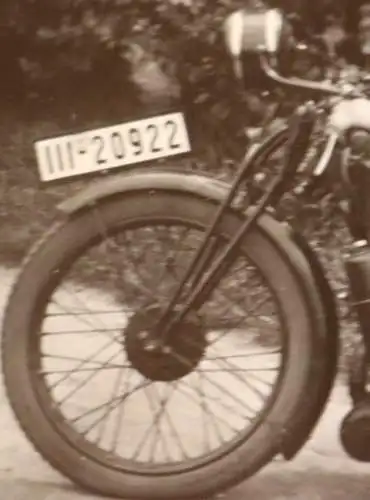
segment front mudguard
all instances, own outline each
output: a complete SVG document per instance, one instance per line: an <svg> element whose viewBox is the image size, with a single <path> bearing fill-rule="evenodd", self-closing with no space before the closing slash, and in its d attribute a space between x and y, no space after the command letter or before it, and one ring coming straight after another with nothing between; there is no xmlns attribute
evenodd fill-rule
<svg viewBox="0 0 370 500"><path fill-rule="evenodd" d="M315 427L324 411L334 385L337 373L340 347L340 328L336 300L324 270L317 256L310 246L307 241L298 231L294 230L289 226L285 224L285 230L288 236L297 246L307 262L315 282L317 290L319 294L325 316L326 331L325 368L322 376L320 388L317 398L316 403L313 404L312 411L308 413L297 434L295 433L286 439L284 445L282 452L286 459L292 459L300 450L311 435ZM305 412L308 406L305 404Z"/></svg>
<svg viewBox="0 0 370 500"><path fill-rule="evenodd" d="M339 332L335 302L333 295L320 263L306 241L286 224L277 221L271 214L266 213L258 219L258 227L271 241L293 267L304 289L312 291L313 287L323 316L320 320L324 337L324 349L319 360L314 360L317 368L314 373L312 383L312 393L302 394L302 403L292 422L284 432L279 449L286 459L291 459L304 445L309 438L323 411L327 402L334 382L337 366L339 339ZM167 170L138 170L132 173L120 174L98 181L59 205L59 210L69 217L113 197L132 195L139 191L143 192L168 191L200 197L218 205L224 200L229 189L228 184L203 175Z"/></svg>

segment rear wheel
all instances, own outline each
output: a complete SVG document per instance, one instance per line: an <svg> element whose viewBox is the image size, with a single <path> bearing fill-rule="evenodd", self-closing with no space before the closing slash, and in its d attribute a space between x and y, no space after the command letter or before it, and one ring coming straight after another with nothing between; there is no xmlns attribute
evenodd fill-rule
<svg viewBox="0 0 370 500"><path fill-rule="evenodd" d="M5 315L2 353L5 384L12 407L23 430L43 457L53 466L76 483L102 494L124 498L163 499L202 497L229 487L254 473L278 453L308 386L313 362L320 352L312 312L292 266L257 226L245 239L231 269L201 309L188 315L172 336L161 354L153 352L147 340L148 332L172 294L214 216L215 206L208 201L194 197L157 191L150 194L137 194L107 201L54 227L37 246L28 258L11 295ZM218 235L220 247L234 235L242 220L238 216L230 213L225 218Z"/></svg>

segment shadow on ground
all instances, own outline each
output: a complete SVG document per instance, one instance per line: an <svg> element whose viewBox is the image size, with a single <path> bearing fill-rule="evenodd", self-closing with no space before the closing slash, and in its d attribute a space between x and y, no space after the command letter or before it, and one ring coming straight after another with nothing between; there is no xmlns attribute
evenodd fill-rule
<svg viewBox="0 0 370 500"><path fill-rule="evenodd" d="M318 467L316 470L308 469L305 471L289 471L289 466L285 465L276 472L266 472L243 484L229 493L224 500L238 500L249 498L255 500L268 500L272 499L277 500L282 499L293 500L346 500L350 498L358 500L364 500L369 498L370 486L370 474L365 476L344 472L329 472Z"/></svg>

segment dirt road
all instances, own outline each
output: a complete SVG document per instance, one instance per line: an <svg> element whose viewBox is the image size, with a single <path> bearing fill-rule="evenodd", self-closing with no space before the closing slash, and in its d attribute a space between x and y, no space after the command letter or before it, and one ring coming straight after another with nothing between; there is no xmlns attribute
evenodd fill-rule
<svg viewBox="0 0 370 500"><path fill-rule="evenodd" d="M279 462L270 466L257 476L222 496L225 500L236 500L248 498L255 500L284 499L321 500L338 500L352 498L358 500L370 498L370 466L361 465L347 458L341 449L337 437L339 422L348 409L349 405L344 388L337 387L327 411L311 441L292 463ZM90 500L96 497L77 490L43 462L31 448L19 430L9 409L2 387L0 387L0 422L1 430L0 453L0 489L2 498L17 500ZM10 271L3 270L0 277L2 285L0 307L1 309L14 273Z"/></svg>

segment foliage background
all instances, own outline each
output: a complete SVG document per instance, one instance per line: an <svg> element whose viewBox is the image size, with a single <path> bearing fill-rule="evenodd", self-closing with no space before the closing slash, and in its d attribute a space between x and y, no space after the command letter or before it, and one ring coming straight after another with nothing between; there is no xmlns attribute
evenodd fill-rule
<svg viewBox="0 0 370 500"><path fill-rule="evenodd" d="M55 204L69 192L79 188L81 183L53 188L38 185L33 146L34 141L45 136L123 121L180 106L186 112L194 149L193 161L200 167L221 175L229 174L233 159L242 153L246 143L243 128L251 116L260 115L261 102L252 95L247 100L236 85L222 41L221 25L225 15L233 9L247 4L258 9L262 2L257 0L3 0L0 4L0 59L2 66L0 82L0 149L1 155L0 184L0 261L4 264L17 265L33 241L55 216ZM330 212L332 207L324 205L311 207L309 216L304 218L304 230L324 261L334 288L340 296L346 288L345 276L341 265L340 252L348 236L341 221ZM286 9L301 10L307 17L314 2L280 0ZM350 352L355 336L355 326L351 320L345 319L345 352ZM317 9L326 9L329 3L339 6L340 1L315 3L315 17L322 19ZM342 300L341 315L348 317L346 303ZM307 62L301 61L301 72L307 68ZM187 167L179 162L179 169Z"/></svg>

